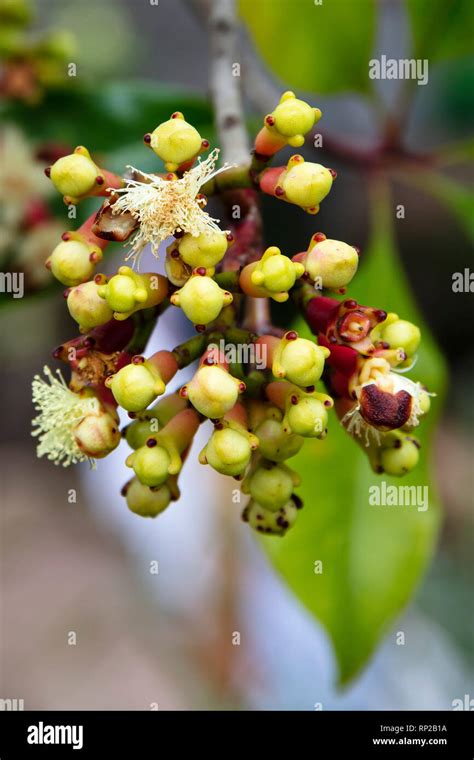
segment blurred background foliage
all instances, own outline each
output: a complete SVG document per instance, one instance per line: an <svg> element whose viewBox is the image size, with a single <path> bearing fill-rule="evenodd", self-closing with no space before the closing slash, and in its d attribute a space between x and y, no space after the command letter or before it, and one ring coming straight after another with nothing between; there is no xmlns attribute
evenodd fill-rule
<svg viewBox="0 0 474 760"><path fill-rule="evenodd" d="M413 375L436 394L429 419L419 428L423 444L421 466L402 484L429 485L430 510L376 509L368 505L368 487L378 482L362 453L332 418L327 440L308 442L293 463L303 476L301 492L306 505L297 524L285 539L262 541L272 564L282 573L293 593L326 628L335 649L339 682L347 683L362 669L414 593L435 552L441 522L443 526L437 557L417 596L416 606L450 634L466 661L474 662L472 639L473 618L466 601L472 581L472 470L468 463L472 450L473 394L472 293L452 293L452 274L471 266L473 229L472 160L474 149L473 55L474 5L468 0L326 0L319 5L311 0L240 0L243 50L242 81L251 126L274 106L279 92L290 87L322 108L322 147L312 147L310 140L301 151L306 158L334 167L340 176L316 220L285 204L284 210L269 198L263 202L266 240L292 255L304 248L315 229L362 247L361 268L348 292L362 303L392 310L422 326L422 347ZM72 3L44 0L38 2L32 35L40 35L53 24L75 36L77 75L47 88L35 103L9 98L0 105L4 120L19 127L33 146L56 142L69 147L85 143L99 162L118 172L128 163L150 171L155 159L140 138L177 108L205 135L215 142L207 81L207 40L198 13L207 3L161 0L157 8L139 0ZM45 308L4 299L3 319L13 326L4 337L8 359L3 369L13 396L3 429L13 431L24 451L30 410L25 401L30 375L42 363L51 346L72 334L57 299ZM429 84L423 88L412 81L378 81L368 78L368 61L383 54L388 57L429 59ZM33 322L39 320L29 343L8 337ZM51 201L53 212L69 227L64 208L57 200ZM41 471L45 485L57 474L46 466ZM40 332L41 312L49 315L48 328ZM323 574L312 571L316 560L323 561ZM406 211L403 220L395 216L400 203Z"/></svg>

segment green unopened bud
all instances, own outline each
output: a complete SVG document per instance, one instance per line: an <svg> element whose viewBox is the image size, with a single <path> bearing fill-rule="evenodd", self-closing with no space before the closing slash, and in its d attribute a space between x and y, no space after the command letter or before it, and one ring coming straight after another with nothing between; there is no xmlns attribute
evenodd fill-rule
<svg viewBox="0 0 474 760"><path fill-rule="evenodd" d="M287 408L284 420L284 425L291 432L304 437L323 439L327 434L328 417L327 410L323 402L316 398L309 396L295 396L293 400L297 403L290 401Z"/></svg>
<svg viewBox="0 0 474 760"><path fill-rule="evenodd" d="M171 457L168 451L165 447L157 444L152 437L149 441L154 441L155 445L151 446L146 444L130 454L126 461L127 466L132 467L137 477L142 484L151 487L158 487L165 483L170 474Z"/></svg>
<svg viewBox="0 0 474 760"><path fill-rule="evenodd" d="M49 59L60 63L71 59L76 53L77 48L75 38L69 31L63 29L61 30L54 30L50 32L45 36L41 38L35 48L35 54L40 57Z"/></svg>
<svg viewBox="0 0 474 760"><path fill-rule="evenodd" d="M286 200L302 208L309 213L317 213L321 201L327 196L331 189L334 178L329 169L319 164L304 161L302 156L296 155L289 160L286 171L281 180L281 184Z"/></svg>
<svg viewBox="0 0 474 760"><path fill-rule="evenodd" d="M181 411L187 408L187 401L176 394L172 394L163 397L155 404L150 408L134 414L134 420L125 429L125 435L127 442L132 449L137 449L145 445L148 439L161 431L164 426L175 416Z"/></svg>
<svg viewBox="0 0 474 760"><path fill-rule="evenodd" d="M192 268L204 267L208 270L213 270L216 265L221 261L225 254L229 244L228 235L222 231L209 230L196 236L187 233L179 240L178 245L179 254L184 262Z"/></svg>
<svg viewBox="0 0 474 760"><path fill-rule="evenodd" d="M190 124L185 121L182 113L176 111L169 120L161 124L150 134L145 136L145 141L164 162L167 170L173 172L181 165L195 158L203 150L203 141L198 131Z"/></svg>
<svg viewBox="0 0 474 760"><path fill-rule="evenodd" d="M391 447L382 448L380 455L380 461L384 471L390 475L397 476L401 476L409 472L415 468L419 460L419 445L416 439L409 437L400 438L396 437Z"/></svg>
<svg viewBox="0 0 474 760"><path fill-rule="evenodd" d="M73 434L77 445L82 452L91 459L102 458L106 456L118 446L121 438L119 427L119 419L117 414L113 411L107 411L101 410L100 414L90 414L85 416L74 429Z"/></svg>
<svg viewBox="0 0 474 760"><path fill-rule="evenodd" d="M289 296L287 291L291 289L296 281L304 272L304 266L300 263L296 263L282 254L279 248L275 246L270 246L264 253L259 261L254 264L251 264L252 270L250 277L252 284L265 291L264 295L268 295L278 302L283 302L287 300Z"/></svg>
<svg viewBox="0 0 474 760"><path fill-rule="evenodd" d="M296 385L303 387L313 386L320 378L324 369L325 359L329 356L330 352L326 347L320 346L306 339L299 338L295 331L290 331L282 338L275 351L272 369L274 376L281 379L285 378Z"/></svg>
<svg viewBox="0 0 474 760"><path fill-rule="evenodd" d="M281 420L275 419L268 417L261 422L254 431L259 440L259 451L263 457L274 462L281 462L286 460L297 454L303 445L304 439L300 436L294 434L290 434L284 430L284 426Z"/></svg>
<svg viewBox="0 0 474 760"><path fill-rule="evenodd" d="M179 255L176 243L172 243L167 249L165 260L165 273L171 283L180 289L192 275L192 268L187 265Z"/></svg>
<svg viewBox="0 0 474 760"><path fill-rule="evenodd" d="M392 321L391 317L396 317L396 315L389 314L384 324L381 325L380 338L384 342L388 343L390 347L395 349L400 348L405 352L408 358L412 357L416 352L419 346L421 338L421 333L419 328L414 324L406 320L396 319Z"/></svg>
<svg viewBox="0 0 474 760"><path fill-rule="evenodd" d="M143 360L139 361L142 357L134 357L132 363L127 365L106 380L106 384L111 390L117 403L123 408L131 412L139 412L145 409L158 396L164 393L165 385L157 368L150 362Z"/></svg>
<svg viewBox="0 0 474 760"><path fill-rule="evenodd" d="M295 147L300 147L304 142L304 135L311 130L315 123L321 117L321 111L317 108L310 107L306 102L296 98L294 92L288 91L281 96L279 105L275 108L273 112L265 118L265 125L270 131L274 130L285 138L290 146Z"/></svg>
<svg viewBox="0 0 474 760"><path fill-rule="evenodd" d="M235 404L239 394L245 390L245 384L233 377L225 370L217 365L209 366L203 365L197 371L189 383L181 389L181 393L188 397L195 409L205 416L211 419L221 419Z"/></svg>
<svg viewBox="0 0 474 760"><path fill-rule="evenodd" d="M139 448L144 445L150 436L159 431L160 426L157 418L153 415L153 411L150 409L140 413L140 418L136 419L126 427L125 434L126 440L129 446L134 450Z"/></svg>
<svg viewBox="0 0 474 760"><path fill-rule="evenodd" d="M59 281L69 287L78 285L87 281L92 277L97 264L102 258L102 250L97 246L87 243L80 235L75 238L71 237L76 233L70 233L70 238L59 243L46 261L46 266Z"/></svg>
<svg viewBox="0 0 474 760"><path fill-rule="evenodd" d="M431 405L430 395L426 390L421 390L419 394L418 400L419 404L420 412L423 416L429 412Z"/></svg>
<svg viewBox="0 0 474 760"><path fill-rule="evenodd" d="M78 285L72 288L67 297L67 305L71 316L79 325L81 332L86 332L91 329L106 323L114 316L107 303L98 295L98 286L93 280Z"/></svg>
<svg viewBox="0 0 474 760"><path fill-rule="evenodd" d="M130 511L140 516L154 518L168 507L172 498L172 493L167 483L155 489L149 487L142 484L136 476L126 485L124 490L128 507Z"/></svg>
<svg viewBox="0 0 474 760"><path fill-rule="evenodd" d="M100 171L92 159L88 150L82 146L78 146L72 154L63 157L59 159L50 167L49 174L51 180L58 191L69 200L70 203L74 203L91 192L96 186L97 178L100 177Z"/></svg>
<svg viewBox="0 0 474 760"><path fill-rule="evenodd" d="M168 287L164 277L154 273L139 274L127 266L123 266L118 269L118 274L111 277L109 281L101 285L98 290L99 296L105 299L109 306L113 310L115 319L124 320L138 310L155 306L162 302L167 294Z"/></svg>
<svg viewBox="0 0 474 760"><path fill-rule="evenodd" d="M272 511L276 511L280 509L290 500L294 487L299 484L299 478L294 472L284 465L280 464L276 465L269 462L264 462L255 469L243 482L242 490L246 493L250 493L253 499L267 509Z"/></svg>
<svg viewBox="0 0 474 760"><path fill-rule="evenodd" d="M208 463L218 472L222 474L235 477L243 473L249 463L252 449L248 437L233 429L229 428L225 428L214 431L205 447L201 453L199 458L202 464Z"/></svg>
<svg viewBox="0 0 474 760"><path fill-rule="evenodd" d="M284 535L294 524L296 520L298 512L298 507L296 501L292 499L280 509L273 511L264 507L253 500L251 500L242 513L242 519L250 525L253 529L262 534L275 535Z"/></svg>
<svg viewBox="0 0 474 760"><path fill-rule="evenodd" d="M25 25L31 20L32 14L32 8L30 3L25 0L1 0L0 5L0 23L7 25L16 25L20 26Z"/></svg>
<svg viewBox="0 0 474 760"><path fill-rule="evenodd" d="M0 54L3 58L7 58L19 55L23 52L25 44L25 36L23 30L18 26L5 26L0 27ZM0 24L1 22L1 7L0 9Z"/></svg>
<svg viewBox="0 0 474 760"><path fill-rule="evenodd" d="M304 261L306 271L313 281L318 281L323 288L340 289L348 285L357 271L359 259L357 249L341 241L327 239L319 242L312 239Z"/></svg>
<svg viewBox="0 0 474 760"><path fill-rule="evenodd" d="M207 276L196 273L188 280L182 288L171 296L170 300L173 305L181 307L188 318L194 325L206 325L216 319L219 315L223 307L231 303L233 299L230 292L222 290L214 280Z"/></svg>

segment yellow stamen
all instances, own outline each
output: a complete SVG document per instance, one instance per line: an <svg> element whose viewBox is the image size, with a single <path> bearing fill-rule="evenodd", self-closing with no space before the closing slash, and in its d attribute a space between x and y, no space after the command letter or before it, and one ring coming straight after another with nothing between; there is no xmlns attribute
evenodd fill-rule
<svg viewBox="0 0 474 760"><path fill-rule="evenodd" d="M31 423L37 428L31 432L33 436L38 436L39 442L37 449L37 457L45 456L56 464L67 466L83 461L88 461L95 468L95 461L84 454L78 446L73 433L78 424L89 414L100 414L101 406L99 400L93 395L87 396L71 392L58 369L56 378L46 365L43 370L49 384L39 375L35 376L32 383L34 409L40 413Z"/></svg>

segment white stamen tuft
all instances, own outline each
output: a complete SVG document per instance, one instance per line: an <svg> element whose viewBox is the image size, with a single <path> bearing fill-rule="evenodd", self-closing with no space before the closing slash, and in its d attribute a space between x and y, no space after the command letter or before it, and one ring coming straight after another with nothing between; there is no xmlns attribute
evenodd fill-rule
<svg viewBox="0 0 474 760"><path fill-rule="evenodd" d="M139 262L140 255L146 245L150 243L153 254L157 257L159 245L176 231L181 231L195 236L210 230L215 231L220 229L217 224L220 220L213 218L203 210L196 198L202 186L220 173L229 169L231 165L227 164L215 171L219 150L215 148L203 162L199 160L196 166L185 172L182 178L168 180L130 168L145 178L147 181L128 180L126 187L111 191L121 195L112 207L114 214L128 212L140 222L140 227L131 239L131 249L126 259L132 258L135 265Z"/></svg>
<svg viewBox="0 0 474 760"><path fill-rule="evenodd" d="M365 437L365 446L368 447L373 440L378 447L381 443L381 433L374 427L368 424L360 413L360 407L358 403L342 418L341 423L346 429L349 434L355 437Z"/></svg>
<svg viewBox="0 0 474 760"><path fill-rule="evenodd" d="M37 457L45 456L56 464L67 466L83 461L89 461L91 467L95 468L95 460L88 457L81 451L77 444L73 434L75 428L88 414L99 414L101 410L100 401L94 396L82 396L70 390L58 369L56 378L46 365L43 370L49 384L39 375L35 376L32 383L34 409L40 413L31 423L37 428L31 432L33 436L38 436L39 442L37 449Z"/></svg>

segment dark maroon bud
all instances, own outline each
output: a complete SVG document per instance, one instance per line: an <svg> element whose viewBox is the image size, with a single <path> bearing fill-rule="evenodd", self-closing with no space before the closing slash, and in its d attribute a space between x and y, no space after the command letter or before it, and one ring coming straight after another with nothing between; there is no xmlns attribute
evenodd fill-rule
<svg viewBox="0 0 474 760"><path fill-rule="evenodd" d="M147 133L148 134L145 134L143 139L146 144L150 144L151 142L151 134Z"/></svg>
<svg viewBox="0 0 474 760"><path fill-rule="evenodd" d="M286 333L285 338L287 340L292 341L298 339L298 333L295 331L290 331Z"/></svg>
<svg viewBox="0 0 474 760"><path fill-rule="evenodd" d="M152 448L156 446L157 444L157 442L155 438L149 438L148 440L147 438L146 445L147 447Z"/></svg>
<svg viewBox="0 0 474 760"><path fill-rule="evenodd" d="M51 174L51 167L46 167L44 170L44 174L49 178Z"/></svg>
<svg viewBox="0 0 474 760"><path fill-rule="evenodd" d="M132 363L135 364L142 364L145 362L145 358L143 356L137 355L132 358Z"/></svg>

